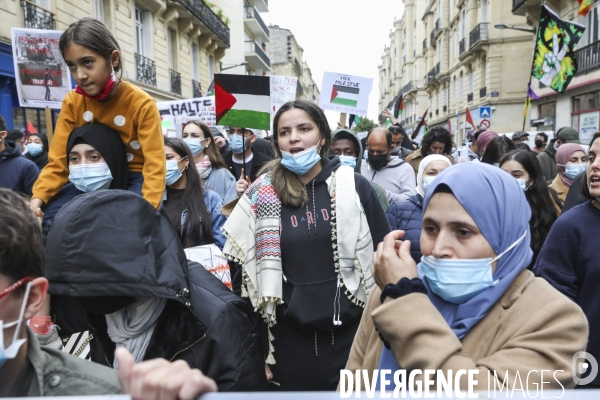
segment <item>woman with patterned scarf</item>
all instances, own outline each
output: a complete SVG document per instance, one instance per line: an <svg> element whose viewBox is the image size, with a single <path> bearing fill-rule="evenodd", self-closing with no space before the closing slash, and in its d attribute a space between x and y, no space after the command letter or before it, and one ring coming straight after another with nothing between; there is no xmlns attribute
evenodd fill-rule
<svg viewBox="0 0 600 400"><path fill-rule="evenodd" d="M233 287L252 304L256 315L264 322L257 325L264 349L267 376L273 390L298 391L336 390L341 370L344 366L370 290L374 284L371 270L375 248L389 230L388 222L375 192L368 181L349 167L340 165L339 158L328 160L331 132L322 110L310 102L297 100L283 105L274 117L273 136L277 159L266 165L261 176L252 184L241 198L223 228L227 239L223 253L240 265Z"/></svg>

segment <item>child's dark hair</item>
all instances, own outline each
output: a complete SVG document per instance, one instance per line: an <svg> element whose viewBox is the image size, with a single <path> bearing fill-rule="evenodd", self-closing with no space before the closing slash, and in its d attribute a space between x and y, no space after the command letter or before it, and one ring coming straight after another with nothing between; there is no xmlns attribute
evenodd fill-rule
<svg viewBox="0 0 600 400"><path fill-rule="evenodd" d="M120 48L115 38L108 28L100 21L92 18L91 18L84 18L71 24L62 34L59 41L59 49L64 59L64 53L67 47L73 43L77 44L95 52L107 60L108 63L112 65L111 58L113 51L117 49L120 53ZM115 72L119 72L119 78L122 78L122 59L119 54L119 64L114 68Z"/></svg>

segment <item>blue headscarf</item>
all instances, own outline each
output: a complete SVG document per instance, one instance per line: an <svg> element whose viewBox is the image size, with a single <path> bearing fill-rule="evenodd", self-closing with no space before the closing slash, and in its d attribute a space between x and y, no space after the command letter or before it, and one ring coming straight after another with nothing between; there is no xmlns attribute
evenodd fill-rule
<svg viewBox="0 0 600 400"><path fill-rule="evenodd" d="M488 311L501 297L521 272L526 269L532 258L533 253L530 248L529 220L531 216L530 207L516 179L501 169L484 163L461 163L448 168L441 173L428 188L423 204L424 215L429 202L439 186L443 184L449 187L456 198L469 214L491 246L496 255L500 255L526 233L525 238L498 260L492 279L499 282L494 286L484 290L465 303L455 304L445 301L431 290L419 264L418 273L426 286L430 300L440 312L457 337L461 339L486 315ZM398 364L389 350L384 347L378 369L399 369Z"/></svg>

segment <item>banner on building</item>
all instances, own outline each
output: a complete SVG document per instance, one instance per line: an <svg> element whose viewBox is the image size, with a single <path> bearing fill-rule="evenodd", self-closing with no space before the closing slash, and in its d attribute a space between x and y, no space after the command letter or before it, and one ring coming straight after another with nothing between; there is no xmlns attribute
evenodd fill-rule
<svg viewBox="0 0 600 400"><path fill-rule="evenodd" d="M298 83L298 79L294 77L280 76L270 76L270 91L271 117L272 119L281 106L287 102L295 100Z"/></svg>
<svg viewBox="0 0 600 400"><path fill-rule="evenodd" d="M328 72L325 72L323 78L319 106L324 110L329 110L344 113L362 115L367 115L368 105L368 100L372 87L373 81L371 78L367 78Z"/></svg>
<svg viewBox="0 0 600 400"><path fill-rule="evenodd" d="M16 78L16 84L19 102L22 107L60 109L64 98L71 89L71 77L59 49L59 39L64 31L20 28L12 27L12 43L14 67Z"/></svg>
<svg viewBox="0 0 600 400"><path fill-rule="evenodd" d="M585 26L575 23L562 20L550 9L545 5L543 5L537 35L537 39L532 70L532 75L545 85L560 93L565 91L577 70L577 62L574 51L577 44L585 30Z"/></svg>
<svg viewBox="0 0 600 400"><path fill-rule="evenodd" d="M215 96L197 98L182 100L157 102L162 121L163 135L167 137L182 137L182 125L190 120L200 120L208 126L212 127L216 126L215 101Z"/></svg>

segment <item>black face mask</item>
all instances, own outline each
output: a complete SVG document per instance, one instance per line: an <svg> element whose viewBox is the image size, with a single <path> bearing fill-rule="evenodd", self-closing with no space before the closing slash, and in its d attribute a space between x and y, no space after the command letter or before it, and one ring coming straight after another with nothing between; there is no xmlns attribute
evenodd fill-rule
<svg viewBox="0 0 600 400"><path fill-rule="evenodd" d="M539 139L536 139L535 141L535 145L537 148L541 148L543 145L543 141Z"/></svg>
<svg viewBox="0 0 600 400"><path fill-rule="evenodd" d="M95 296L93 297L77 297L77 300L82 307L89 313L97 315L104 315L113 313L124 308L134 302L135 297L125 296Z"/></svg>
<svg viewBox="0 0 600 400"><path fill-rule="evenodd" d="M377 155L373 155L369 153L368 156L368 162L371 167L375 170L378 171L380 170L387 165L388 161L389 153L387 154Z"/></svg>

